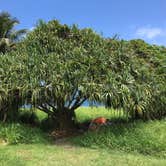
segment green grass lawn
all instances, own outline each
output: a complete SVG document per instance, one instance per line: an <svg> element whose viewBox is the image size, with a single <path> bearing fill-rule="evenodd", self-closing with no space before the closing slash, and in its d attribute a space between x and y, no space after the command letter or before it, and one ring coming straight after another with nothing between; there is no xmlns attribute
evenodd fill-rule
<svg viewBox="0 0 166 166"><path fill-rule="evenodd" d="M8 124L4 125L0 124L0 166L39 166L43 166L47 165L56 166L92 166L126 166L147 166L166 166L166 120L162 120L160 121L154 121L144 122L140 121L133 123L124 123L120 122L109 127L104 128L97 132L88 132L83 135L58 142L51 140L49 136L38 128L26 125L14 124ZM93 109L82 107L75 111L79 122L80 122L92 119L98 116L102 116L113 119L120 116L125 118L122 112L121 113L107 110L102 107ZM13 143L17 145L10 144L4 145L3 139L7 139L9 143ZM40 120L46 116L40 112L37 112L38 116L40 116Z"/></svg>
<svg viewBox="0 0 166 166"><path fill-rule="evenodd" d="M165 166L166 162L164 159L141 155L136 153L126 153L118 151L113 150L108 151L104 149L95 149L79 147L61 146L51 145L37 144L31 145L33 144L29 145L5 146L0 146L0 165L3 166L48 166L46 165L53 166L104 166L102 165L111 166L147 166L159 166Z"/></svg>

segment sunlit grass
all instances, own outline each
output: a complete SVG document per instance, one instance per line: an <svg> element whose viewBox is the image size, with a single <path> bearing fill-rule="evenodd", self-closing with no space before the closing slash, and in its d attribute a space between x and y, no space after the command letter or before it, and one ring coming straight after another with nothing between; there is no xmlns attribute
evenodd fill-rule
<svg viewBox="0 0 166 166"><path fill-rule="evenodd" d="M100 116L110 119L127 119L127 117L123 110L121 109L117 110L113 109L108 109L104 107L81 107L79 108L75 111L78 123L79 122L81 122L90 120Z"/></svg>
<svg viewBox="0 0 166 166"><path fill-rule="evenodd" d="M159 165L160 166L165 166L166 162L164 159L160 158L155 158L148 156L144 156L137 153L126 153L114 150L110 151L108 151L104 149L95 149L76 147L65 147L61 146L51 145L35 144L37 145L28 145L6 146L0 146L0 166L16 166L14 165L21 166L48 166L46 165L53 166L103 166L155 166Z"/></svg>

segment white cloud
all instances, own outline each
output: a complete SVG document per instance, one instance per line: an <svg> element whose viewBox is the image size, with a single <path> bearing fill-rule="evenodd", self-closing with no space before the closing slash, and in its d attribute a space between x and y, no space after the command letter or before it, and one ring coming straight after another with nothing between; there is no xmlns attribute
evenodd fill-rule
<svg viewBox="0 0 166 166"><path fill-rule="evenodd" d="M165 35L164 30L160 28L146 27L140 27L142 28L138 28L136 31L136 36L145 38L149 39L153 39L159 36L161 36Z"/></svg>
<svg viewBox="0 0 166 166"><path fill-rule="evenodd" d="M30 31L32 31L36 28L34 27L29 28Z"/></svg>

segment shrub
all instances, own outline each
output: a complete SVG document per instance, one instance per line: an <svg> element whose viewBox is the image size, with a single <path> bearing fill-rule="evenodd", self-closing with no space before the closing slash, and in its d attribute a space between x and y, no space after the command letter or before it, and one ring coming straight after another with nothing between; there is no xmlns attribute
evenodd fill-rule
<svg viewBox="0 0 166 166"><path fill-rule="evenodd" d="M38 118L35 112L33 112L29 110L23 110L25 111L20 111L19 116L19 121L23 123L34 125L39 125L39 123L40 123Z"/></svg>

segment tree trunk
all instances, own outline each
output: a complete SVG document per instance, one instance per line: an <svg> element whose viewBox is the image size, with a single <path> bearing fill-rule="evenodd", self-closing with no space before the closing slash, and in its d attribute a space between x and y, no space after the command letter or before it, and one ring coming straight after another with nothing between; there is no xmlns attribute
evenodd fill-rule
<svg viewBox="0 0 166 166"><path fill-rule="evenodd" d="M75 118L75 114L74 110L65 109L63 110L58 111L58 115L57 113L56 116L58 122L58 126L60 130L72 130L76 129Z"/></svg>
<svg viewBox="0 0 166 166"><path fill-rule="evenodd" d="M18 119L18 114L19 106L18 101L14 100L12 103L6 102L7 103L3 103L3 106L0 110L0 121L4 122L9 121L17 121Z"/></svg>
<svg viewBox="0 0 166 166"><path fill-rule="evenodd" d="M2 123L6 122L7 118L8 108L8 104L7 103L3 103L3 107L1 107L0 112L0 121L4 122Z"/></svg>

